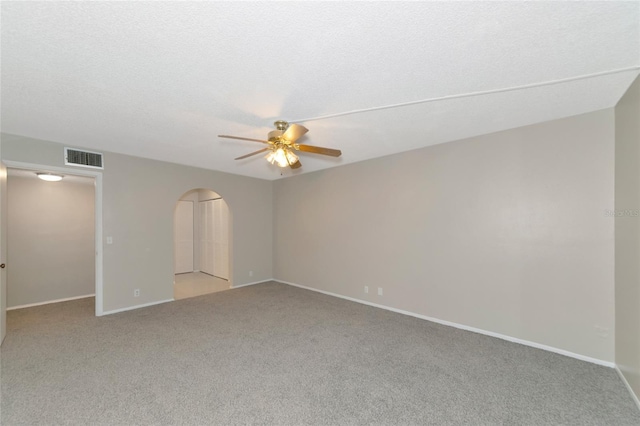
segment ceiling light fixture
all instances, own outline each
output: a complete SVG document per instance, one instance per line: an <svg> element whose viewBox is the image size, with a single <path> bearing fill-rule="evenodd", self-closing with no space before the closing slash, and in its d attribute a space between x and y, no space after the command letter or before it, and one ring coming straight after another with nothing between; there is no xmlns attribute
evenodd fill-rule
<svg viewBox="0 0 640 426"><path fill-rule="evenodd" d="M279 167L283 168L294 164L299 161L299 157L286 146L280 146L270 152L265 158L272 164L276 163Z"/></svg>
<svg viewBox="0 0 640 426"><path fill-rule="evenodd" d="M37 177L41 179L50 182L56 182L62 180L63 176L61 175L50 173L46 173L42 172L44 173L36 173Z"/></svg>

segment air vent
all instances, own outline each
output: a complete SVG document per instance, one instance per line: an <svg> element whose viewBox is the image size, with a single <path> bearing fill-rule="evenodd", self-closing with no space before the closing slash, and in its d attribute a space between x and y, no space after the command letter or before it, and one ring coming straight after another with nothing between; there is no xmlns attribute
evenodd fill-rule
<svg viewBox="0 0 640 426"><path fill-rule="evenodd" d="M82 151L70 148L65 148L65 165L72 165L91 168L103 169L103 158L101 153L92 152L86 151Z"/></svg>

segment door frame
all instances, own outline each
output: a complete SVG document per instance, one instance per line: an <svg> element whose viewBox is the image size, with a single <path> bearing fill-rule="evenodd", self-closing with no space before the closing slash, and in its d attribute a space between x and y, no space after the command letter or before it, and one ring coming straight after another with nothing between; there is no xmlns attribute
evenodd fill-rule
<svg viewBox="0 0 640 426"><path fill-rule="evenodd" d="M96 171L63 167L32 163L20 162L8 160L2 160L2 163L8 168L23 169L37 171L47 171L74 175L85 176L94 178L95 184L95 253L95 316L103 316L103 208L103 173L100 171ZM7 247L7 251L11 250Z"/></svg>

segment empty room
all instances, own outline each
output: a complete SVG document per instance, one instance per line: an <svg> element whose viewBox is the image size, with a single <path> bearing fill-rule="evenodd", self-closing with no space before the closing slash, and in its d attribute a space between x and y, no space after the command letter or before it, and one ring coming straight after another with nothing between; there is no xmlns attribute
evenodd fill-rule
<svg viewBox="0 0 640 426"><path fill-rule="evenodd" d="M0 423L4 425L352 425L640 425L640 1L548 2L162 2L148 1L44 2L0 1Z"/></svg>

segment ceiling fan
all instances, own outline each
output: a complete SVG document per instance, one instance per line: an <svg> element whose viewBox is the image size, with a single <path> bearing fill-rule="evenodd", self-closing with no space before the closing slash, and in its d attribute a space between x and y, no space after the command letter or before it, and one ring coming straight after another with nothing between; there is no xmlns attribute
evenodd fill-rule
<svg viewBox="0 0 640 426"><path fill-rule="evenodd" d="M257 139L226 135L218 135L219 137L263 143L269 145L261 149L234 159L239 160L264 152L269 151L265 158L272 164L276 164L280 167L289 167L294 170L302 166L298 157L294 151L300 151L314 153L336 157L342 155L340 150L296 143L298 139L308 132L308 129L301 125L295 124L290 124L282 119L274 123L276 129L268 133L268 140Z"/></svg>

